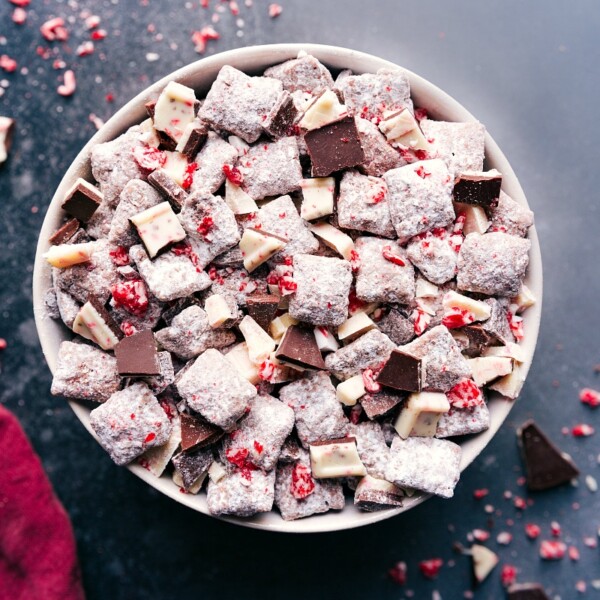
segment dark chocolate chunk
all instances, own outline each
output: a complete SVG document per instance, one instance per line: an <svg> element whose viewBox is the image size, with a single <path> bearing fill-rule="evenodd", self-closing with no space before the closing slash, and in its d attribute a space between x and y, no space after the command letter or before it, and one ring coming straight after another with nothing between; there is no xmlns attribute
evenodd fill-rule
<svg viewBox="0 0 600 600"><path fill-rule="evenodd" d="M509 587L507 591L507 599L510 600L550 600L549 599L541 585L537 583L524 583L520 584L514 584Z"/></svg>
<svg viewBox="0 0 600 600"><path fill-rule="evenodd" d="M171 152L175 150L177 146L177 142L167 134L164 132L159 130L155 130L160 143L159 144L159 149L169 151Z"/></svg>
<svg viewBox="0 0 600 600"><path fill-rule="evenodd" d="M314 331L310 328L298 325L292 325L287 330L276 352L275 357L282 362L314 369L326 369L325 364L315 338Z"/></svg>
<svg viewBox="0 0 600 600"><path fill-rule="evenodd" d="M261 293L248 296L246 300L248 313L268 334L269 330L269 326L271 322L275 317L278 309L279 301L278 297L268 294L259 294Z"/></svg>
<svg viewBox="0 0 600 600"><path fill-rule="evenodd" d="M480 325L469 325L458 330L459 332L464 333L468 340L468 346L463 351L464 354L470 357L477 357L481 355L483 350L495 342L495 337L489 333Z"/></svg>
<svg viewBox="0 0 600 600"><path fill-rule="evenodd" d="M181 475L183 481L183 485L186 490L189 490L203 474L207 472L214 459L213 454L211 449L202 449L197 451L188 453L182 452L171 458L176 471Z"/></svg>
<svg viewBox="0 0 600 600"><path fill-rule="evenodd" d="M144 330L131 336L123 338L117 345L114 350L117 361L117 367L118 371L121 376L133 377L138 376L143 377L156 375L160 375L160 366L153 332L150 330Z"/></svg>
<svg viewBox="0 0 600 600"><path fill-rule="evenodd" d="M241 250L238 244L232 248L224 252L213 259L212 264L218 267L243 267L243 263L244 257Z"/></svg>
<svg viewBox="0 0 600 600"><path fill-rule="evenodd" d="M65 243L72 238L79 228L80 223L77 219L73 218L62 225L59 229L55 231L49 239L49 242L54 245L59 245Z"/></svg>
<svg viewBox="0 0 600 600"><path fill-rule="evenodd" d="M421 359L397 350L393 350L389 358L377 377L377 382L387 387L397 390L404 391L417 392L421 390L422 384L422 368Z"/></svg>
<svg viewBox="0 0 600 600"><path fill-rule="evenodd" d="M482 322L481 326L485 331L491 335L501 344L505 345L510 342L514 342L515 339L510 327L508 319L508 312L507 307L494 298L489 298L483 301L491 307L491 315L486 321Z"/></svg>
<svg viewBox="0 0 600 600"><path fill-rule="evenodd" d="M487 210L494 208L498 203L502 182L502 176L498 172L491 171L459 175L455 182L453 192L454 202L478 205Z"/></svg>
<svg viewBox="0 0 600 600"><path fill-rule="evenodd" d="M95 296L89 295L88 301L114 335L119 339L123 338L124 334L117 323L106 309L102 302Z"/></svg>
<svg viewBox="0 0 600 600"><path fill-rule="evenodd" d="M189 134L183 134L186 136L181 153L185 155L189 160L193 160L207 139L209 130L207 124L197 119L194 123L194 127L189 132Z"/></svg>
<svg viewBox="0 0 600 600"><path fill-rule="evenodd" d="M518 431L525 466L527 483L528 488L533 491L544 491L568 483L579 475L579 471L570 458L568 458L547 438L534 421L530 420L523 424Z"/></svg>
<svg viewBox="0 0 600 600"><path fill-rule="evenodd" d="M181 424L181 438L182 436L181 447L183 452L192 452L200 448L205 447L218 441L223 435L223 431L216 426L196 416L185 413L180 414Z"/></svg>
<svg viewBox="0 0 600 600"><path fill-rule="evenodd" d="M86 224L100 205L103 199L103 194L94 186L80 177L69 191L61 207L71 215Z"/></svg>
<svg viewBox="0 0 600 600"><path fill-rule="evenodd" d="M320 128L307 132L304 137L311 160L313 177L324 177L342 169L361 165L365 160L364 152L361 144L354 117L348 116Z"/></svg>
<svg viewBox="0 0 600 600"><path fill-rule="evenodd" d="M283 137L289 135L296 119L298 112L294 104L291 94L285 89L281 95L278 101L267 118L267 125L264 126L265 131L270 135L275 138Z"/></svg>
<svg viewBox="0 0 600 600"><path fill-rule="evenodd" d="M144 106L148 114L151 119L154 119L155 111L155 109L157 101L155 100L153 101L147 102Z"/></svg>
<svg viewBox="0 0 600 600"><path fill-rule="evenodd" d="M149 174L148 178L148 182L160 193L168 200L175 209L179 210L188 196L187 192L179 185L162 169L159 169Z"/></svg>
<svg viewBox="0 0 600 600"><path fill-rule="evenodd" d="M404 396L389 390L381 390L383 391L373 394L365 394L359 401L368 419L372 420L385 415L388 413L404 400Z"/></svg>

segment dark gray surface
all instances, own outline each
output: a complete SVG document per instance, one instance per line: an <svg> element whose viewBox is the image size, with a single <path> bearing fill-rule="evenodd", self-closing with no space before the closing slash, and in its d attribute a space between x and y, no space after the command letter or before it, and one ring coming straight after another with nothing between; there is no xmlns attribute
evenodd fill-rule
<svg viewBox="0 0 600 600"><path fill-rule="evenodd" d="M452 552L454 541L466 542L466 533L489 524L484 505L494 505L492 536L486 544L519 569L519 581L541 580L557 596L574 599L576 581L589 583L600 576L598 549L584 547L583 536L597 537L599 501L584 485L531 496L534 504L520 514L503 495L506 489L526 497L517 480L522 473L513 430L530 415L575 459L584 474L598 475L598 434L584 440L561 435L561 428L580 422L598 424L598 415L578 403L579 387L599 385L593 369L598 357L599 318L597 164L596 147L600 132L597 114L600 10L594 0L573 3L444 1L411 3L378 0L368 3L355 0L285 1L280 18L269 20L265 2L255 1L252 10L240 3L244 37L236 37L235 19L225 12L216 26L223 38L210 44L209 53L256 43L306 41L343 45L376 54L414 70L453 95L486 125L513 165L535 213L545 266L544 314L536 358L523 394L501 432L462 478L453 501L432 500L405 515L371 527L338 533L295 537L242 529L199 515L163 497L122 468L117 468L87 433L64 402L49 395L50 376L39 349L31 309L31 276L36 237L47 205L65 169L94 130L88 113L105 118L150 82L197 58L188 36L211 16L194 2L156 1L145 7L135 2L35 2L27 24L19 28L9 20L11 5L0 2L0 35L7 38L0 51L15 57L30 73L0 76L11 83L0 100L0 113L19 119L14 148L8 163L0 170L2 308L0 312L0 334L9 344L0 357L2 371L0 401L18 414L74 524L88 598L172 598L193 595L203 598L402 598L412 589L416 598L430 598L434 589L445 599L462 597L471 584L468 558ZM86 8L101 16L109 35L92 56L78 59L71 52L87 35L78 17L68 45L55 45L78 76L78 91L71 99L60 98L55 91L60 73L35 53L37 45L47 46L37 28L50 16L76 17ZM538 522L546 539L552 519L561 522L564 539L580 548L580 562L544 563L538 558L537 543L525 539L523 523ZM456 563L444 567L435 583L424 580L418 572L417 561L438 556ZM387 579L386 570L397 560L408 561L410 582L402 589ZM498 568L476 594L476 598L502 598ZM514 540L507 548L494 541L500 531L512 531ZM152 22L165 39L156 43L146 27ZM474 501L474 488L490 488L486 500ZM146 61L148 51L160 55L156 62ZM115 94L114 105L105 101L108 92Z"/></svg>

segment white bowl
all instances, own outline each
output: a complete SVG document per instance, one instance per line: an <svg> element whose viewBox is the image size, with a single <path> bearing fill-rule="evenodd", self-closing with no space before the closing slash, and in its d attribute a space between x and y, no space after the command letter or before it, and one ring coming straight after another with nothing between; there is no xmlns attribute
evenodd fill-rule
<svg viewBox="0 0 600 600"><path fill-rule="evenodd" d="M42 256L49 248L48 238L60 225L62 217L61 202L67 190L78 177L91 178L89 159L92 146L113 139L130 127L146 118L145 103L156 96L169 81L175 80L193 88L201 94L205 94L222 66L229 65L255 75L270 66L295 57L300 50L305 50L333 69L351 68L355 73L375 72L381 68L399 68L395 64L371 55L339 47L310 44L278 44L243 48L229 51L205 58L180 69L149 87L119 110L92 138L78 155L62 180L49 206L41 231L36 254L33 282L33 299L36 324L43 352L52 372L55 368L60 341L72 338L72 334L61 322L50 319L45 313L43 298L51 283L50 267ZM348 501L344 510L290 522L283 521L276 511L246 519L223 517L224 520L249 527L273 531L303 533L342 530L377 522L409 510L429 498L429 494L419 494L406 499L403 507L370 513L360 512ZM542 292L542 264L537 234L533 226L528 232L531 243L530 264L526 282L537 298L537 303L524 314L525 337L522 346L527 357L521 372L525 378L531 364L539 330ZM452 121L475 121L474 117L454 99L426 80L405 69L410 82L415 106L426 108L434 119ZM491 425L487 431L466 440L462 443L461 471L465 469L488 444L507 416L514 404L493 393L490 398ZM141 466L135 464L128 467L132 472L158 490L176 501L205 514L209 514L205 494L198 496L182 494L167 475L157 479ZM528 206L523 191L508 161L490 135L486 133L485 147L488 166L499 170L503 175L503 189L517 201ZM86 428L93 434L89 422L89 409L71 400L70 406Z"/></svg>

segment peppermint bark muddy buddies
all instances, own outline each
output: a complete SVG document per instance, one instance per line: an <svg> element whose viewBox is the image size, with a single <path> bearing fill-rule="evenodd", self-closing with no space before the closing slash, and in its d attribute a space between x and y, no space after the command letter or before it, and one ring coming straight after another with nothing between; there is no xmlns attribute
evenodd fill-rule
<svg viewBox="0 0 600 600"><path fill-rule="evenodd" d="M211 514L246 517L276 509L286 521L343 509L349 495L358 510L372 511L401 506L404 497L417 491L451 497L460 476L461 451L458 437L482 432L490 426L486 387L516 399L522 384L522 312L536 301L523 283L528 267L532 213L502 191L502 173L486 168L483 124L434 121L413 104L408 78L401 69L337 76L315 58L304 53L254 76L225 65L204 95L173 81L146 105L150 118L90 152L92 181L78 179L62 200L65 221L50 239L46 257L52 268L52 286L46 296L47 314L62 321L75 335L60 347L51 393L93 405L89 421L102 446L119 466L136 461L157 476L171 477L184 494L205 493Z"/></svg>

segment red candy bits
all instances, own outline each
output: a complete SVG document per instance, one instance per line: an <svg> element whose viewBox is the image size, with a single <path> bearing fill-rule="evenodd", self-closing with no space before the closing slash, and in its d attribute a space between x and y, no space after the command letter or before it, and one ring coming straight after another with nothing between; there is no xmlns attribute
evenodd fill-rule
<svg viewBox="0 0 600 600"><path fill-rule="evenodd" d="M457 383L446 395L451 405L456 408L472 408L480 405L484 402L483 395L481 390L472 379L464 378Z"/></svg>
<svg viewBox="0 0 600 600"><path fill-rule="evenodd" d="M566 546L563 542L559 541L551 540L542 540L540 547L540 557L545 560L561 560L565 556L566 552Z"/></svg>
<svg viewBox="0 0 600 600"><path fill-rule="evenodd" d="M135 316L143 317L148 309L148 297L145 285L142 280L134 280L132 281L126 281L115 284L111 289L112 296L116 305L121 307Z"/></svg>
<svg viewBox="0 0 600 600"><path fill-rule="evenodd" d="M303 499L310 495L315 490L315 484L310 469L306 466L300 463L296 463L293 468L292 473L291 494L297 499Z"/></svg>
<svg viewBox="0 0 600 600"><path fill-rule="evenodd" d="M405 585L407 580L407 566L405 562L400 561L396 563L393 567L388 570L388 575L396 584L401 585Z"/></svg>
<svg viewBox="0 0 600 600"><path fill-rule="evenodd" d="M424 577L428 579L435 579L438 575L440 570L443 565L443 560L439 558L436 558L427 560L419 562L419 568Z"/></svg>
<svg viewBox="0 0 600 600"><path fill-rule="evenodd" d="M593 408L600 406L600 392L590 388L583 388L579 394L580 401L585 404Z"/></svg>

